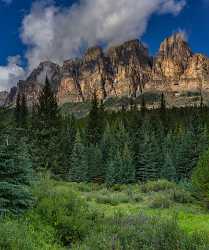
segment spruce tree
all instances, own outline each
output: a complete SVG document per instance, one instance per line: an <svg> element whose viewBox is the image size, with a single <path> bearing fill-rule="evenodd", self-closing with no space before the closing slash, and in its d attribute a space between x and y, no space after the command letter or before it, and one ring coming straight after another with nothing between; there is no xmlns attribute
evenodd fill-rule
<svg viewBox="0 0 209 250"><path fill-rule="evenodd" d="M72 153L71 163L71 167L69 173L69 179L72 181L77 182L81 182L88 181L88 165L86 151L85 145L83 143L81 139L80 132L78 131L76 135L76 137L74 147Z"/></svg>
<svg viewBox="0 0 209 250"><path fill-rule="evenodd" d="M102 154L101 150L97 144L96 146L92 144L93 145L89 145L86 149L87 158L88 170L88 180L92 181L93 182L101 183L104 182L105 173L104 172L104 166Z"/></svg>
<svg viewBox="0 0 209 250"><path fill-rule="evenodd" d="M149 134L145 133L141 142L141 147L140 145L138 160L136 168L136 175L138 180L142 181L155 180L159 178L159 175L161 170L162 162L161 154L159 145L157 144L157 140L154 134L152 133Z"/></svg>
<svg viewBox="0 0 209 250"><path fill-rule="evenodd" d="M58 119L58 106L57 102L56 97L51 88L50 83L48 77L46 77L45 85L39 97L37 107L37 111L41 128L51 128L57 125Z"/></svg>
<svg viewBox="0 0 209 250"><path fill-rule="evenodd" d="M147 110L146 105L144 94L141 96L141 112L142 116L144 116Z"/></svg>
<svg viewBox="0 0 209 250"><path fill-rule="evenodd" d="M23 128L27 127L27 126L28 110L26 98L25 94L23 92L21 99L21 120L22 126Z"/></svg>
<svg viewBox="0 0 209 250"><path fill-rule="evenodd" d="M166 111L166 104L165 97L164 93L161 94L161 98L160 109L161 113L165 113Z"/></svg>
<svg viewBox="0 0 209 250"><path fill-rule="evenodd" d="M71 168L71 161L72 153L74 146L76 134L76 124L74 116L69 115L71 116L67 116L63 117L62 121L62 125L58 134L59 141L57 143L57 163L52 170L53 174L60 177L64 179L68 178L69 169Z"/></svg>
<svg viewBox="0 0 209 250"><path fill-rule="evenodd" d="M112 152L112 154L107 163L106 176L106 182L110 185L118 183L120 184L124 184L133 183L135 180L135 168L131 153L128 147L127 143L126 142L122 151L120 151L119 147L117 150Z"/></svg>
<svg viewBox="0 0 209 250"><path fill-rule="evenodd" d="M58 146L60 142L61 138L59 137L60 125L60 118L57 101L56 102L56 97L53 92L50 85L48 78L46 77L45 85L38 99L38 102L35 107L33 117L35 116L35 120L37 124L34 124L33 131L33 145L32 154L33 152L34 165L36 168L41 170L52 169L54 170L59 167L58 164Z"/></svg>
<svg viewBox="0 0 209 250"><path fill-rule="evenodd" d="M166 179L170 181L176 181L177 177L176 171L175 164L170 153L168 152L166 152L164 156L164 162L162 166L161 174L161 178Z"/></svg>
<svg viewBox="0 0 209 250"><path fill-rule="evenodd" d="M32 195L30 191L29 186L33 178L33 174L31 161L30 161L27 149L24 145L19 142L19 144L15 144L10 142L7 136L6 140L2 138L2 143L0 147L0 214L5 214L11 212L16 214L21 213L32 205L33 201Z"/></svg>
<svg viewBox="0 0 209 250"><path fill-rule="evenodd" d="M87 123L86 134L87 144L93 144L95 145L99 143L102 137L103 132L104 128L104 111L103 104L102 104L100 109L97 98L96 91L93 96L92 104L90 112L88 118Z"/></svg>
<svg viewBox="0 0 209 250"><path fill-rule="evenodd" d="M16 99L15 114L15 116L16 126L19 127L21 126L21 96L19 92Z"/></svg>
<svg viewBox="0 0 209 250"><path fill-rule="evenodd" d="M191 177L192 171L196 165L198 158L196 146L194 143L194 139L190 131L186 133L178 139L176 149L176 158L175 160L176 164L176 168L177 176L178 180L184 179L188 179Z"/></svg>

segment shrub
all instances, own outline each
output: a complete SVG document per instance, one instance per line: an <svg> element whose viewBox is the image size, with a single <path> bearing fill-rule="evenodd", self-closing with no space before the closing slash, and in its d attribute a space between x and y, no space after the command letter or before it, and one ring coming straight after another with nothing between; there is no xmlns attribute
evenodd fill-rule
<svg viewBox="0 0 209 250"><path fill-rule="evenodd" d="M41 230L34 230L34 229L33 225L29 225L22 220L18 221L18 220L5 219L0 221L0 249L5 250L35 250L39 249L46 250L61 250L62 248L58 246L58 245L54 243L54 237L53 230L42 226Z"/></svg>
<svg viewBox="0 0 209 250"><path fill-rule="evenodd" d="M78 245L71 248L74 250L89 250L87 249L96 250L103 250L110 249L125 250L123 249L132 250L175 250L179 249L184 250L207 250L209 246L209 237L205 235L201 234L195 234L191 236L186 235L182 230L180 230L175 218L171 219L165 219L157 217L148 217L142 214L136 216L131 216L126 218L118 217L111 219L102 225L101 229L96 233L95 232L90 235L82 245Z"/></svg>
<svg viewBox="0 0 209 250"><path fill-rule="evenodd" d="M149 203L149 207L152 208L167 208L171 207L172 203L172 202L169 196L165 194L161 193L154 195Z"/></svg>
<svg viewBox="0 0 209 250"><path fill-rule="evenodd" d="M209 149L200 159L198 163L196 168L193 173L192 178L193 185L197 188L197 190L205 200L209 203L209 197L208 199L209 193Z"/></svg>
<svg viewBox="0 0 209 250"><path fill-rule="evenodd" d="M150 181L144 184L142 184L141 189L141 191L145 193L152 192L156 192L168 190L172 189L176 187L176 184L172 182L170 182L166 180L160 180L156 181Z"/></svg>
<svg viewBox="0 0 209 250"><path fill-rule="evenodd" d="M191 203L194 202L194 198L192 197L191 193L182 189L179 189L177 188L171 191L170 192L170 197L172 201L179 203L183 203L183 204L187 203Z"/></svg>
<svg viewBox="0 0 209 250"><path fill-rule="evenodd" d="M109 195L98 195L96 198L96 202L103 204L108 204L114 206L119 205L121 203L128 203L130 201L128 196L126 194L122 193L118 193L120 192L116 193L113 193Z"/></svg>
<svg viewBox="0 0 209 250"><path fill-rule="evenodd" d="M60 190L56 191L56 186L52 188L50 184L46 186L51 187L50 190L45 187L45 194L38 196L38 202L35 210L38 217L39 215L39 220L48 225L52 226L55 230L56 234L56 238L61 241L65 245L70 245L74 242L82 240L90 229L97 218L97 213L89 209L88 204L82 199L78 197L77 193L71 191L65 192L67 191ZM35 192L39 195L39 190Z"/></svg>

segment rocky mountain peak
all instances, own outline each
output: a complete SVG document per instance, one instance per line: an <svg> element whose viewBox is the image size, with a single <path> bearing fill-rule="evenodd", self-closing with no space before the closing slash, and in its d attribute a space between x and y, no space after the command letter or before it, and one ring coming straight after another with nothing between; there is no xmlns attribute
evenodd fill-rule
<svg viewBox="0 0 209 250"><path fill-rule="evenodd" d="M86 52L84 56L84 61L88 62L89 61L95 61L102 57L103 57L103 52L102 48L98 47L91 47L93 48L89 48Z"/></svg>
<svg viewBox="0 0 209 250"><path fill-rule="evenodd" d="M48 77L51 83L53 88L57 85L59 80L60 80L60 67L59 65L49 61L43 61L45 62L41 62L37 68L32 71L32 72L26 80L26 82L35 82L41 84L39 85L43 85L45 82L46 76Z"/></svg>
<svg viewBox="0 0 209 250"><path fill-rule="evenodd" d="M187 66L185 64L188 60L193 54L188 44L183 37L184 36L180 33L176 33L171 36L172 37L167 38L161 43L158 55L158 58L162 59L171 58L174 60L183 61L183 66Z"/></svg>
<svg viewBox="0 0 209 250"><path fill-rule="evenodd" d="M91 99L93 94L96 92L99 99L104 99L117 97L132 97L137 98L141 93L148 92L155 92L173 93L174 97L178 93L180 97L180 92L192 91L197 92L204 91L209 93L209 58L201 54L193 54L187 43L180 33L176 33L162 42L160 46L159 51L155 58L150 57L148 49L137 39L129 41L117 46L111 47L105 52L99 47L93 47L87 50L83 57L76 59L67 60L60 66L49 61L43 62L31 73L27 79L18 83L16 88L11 89L6 102L7 104L14 103L17 93L25 93L28 103L34 103L43 87L47 75L57 96L59 103L74 102L83 102Z"/></svg>

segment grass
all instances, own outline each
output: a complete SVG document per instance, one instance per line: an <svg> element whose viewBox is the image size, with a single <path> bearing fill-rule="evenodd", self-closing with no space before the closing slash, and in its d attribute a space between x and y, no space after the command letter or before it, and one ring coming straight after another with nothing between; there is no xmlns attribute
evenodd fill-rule
<svg viewBox="0 0 209 250"><path fill-rule="evenodd" d="M17 250L33 250L37 249L44 250L57 250L61 249L84 250L95 250L112 249L111 246L118 250L126 249L133 250L141 249L152 250L201 250L209 250L209 213L193 198L191 193L188 188L183 187L187 185L177 185L163 180L155 182L151 182L144 185L140 184L128 185L115 185L111 187L104 185L81 183L72 183L55 181L47 178L34 187L33 191L37 201L35 207L19 218L3 218L0 222L0 249ZM181 242L181 248L177 245Z"/></svg>
<svg viewBox="0 0 209 250"><path fill-rule="evenodd" d="M136 215L140 212L143 212L148 215L157 215L159 214L164 217L171 217L174 215L178 215L178 220L180 227L190 233L191 233L197 230L209 233L209 213L203 208L199 202L194 200L190 193L181 187L177 187L174 183L167 183L164 180L159 182L152 182L147 184L147 186L143 185L116 186L108 189L103 186L92 185L89 191L89 184L72 184L66 183L58 184L57 188L64 188L67 190L69 187L75 189L88 203L92 207L102 212L107 217L111 217L115 214L119 213L125 216L132 215Z"/></svg>

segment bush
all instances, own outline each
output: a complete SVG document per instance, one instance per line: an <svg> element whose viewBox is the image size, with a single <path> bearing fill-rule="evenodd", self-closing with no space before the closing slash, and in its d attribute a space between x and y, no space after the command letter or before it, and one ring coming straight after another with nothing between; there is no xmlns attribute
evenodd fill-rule
<svg viewBox="0 0 209 250"><path fill-rule="evenodd" d="M97 233L95 232L89 237L86 240L82 245L78 245L71 248L74 250L103 250L110 249L125 250L123 249L132 250L178 250L176 249L185 250L209 250L209 237L205 235L201 234L195 234L191 236L186 235L182 230L180 230L175 218L171 219L165 219L157 217L148 217L142 214L138 216L133 216L125 218L120 217L116 217L111 219L101 226L100 230Z"/></svg>
<svg viewBox="0 0 209 250"><path fill-rule="evenodd" d="M55 229L56 235L57 240L61 241L65 245L69 246L74 242L82 240L90 229L97 218L97 213L89 209L88 204L82 199L78 197L77 193L69 191L68 192L60 190L56 192L56 187L52 187L49 189L45 188L45 192L44 197L41 193L38 197L38 202L35 210L36 214L43 223L51 226ZM39 190L35 192L39 195ZM51 185L46 185L49 187Z"/></svg>
<svg viewBox="0 0 209 250"><path fill-rule="evenodd" d="M61 250L62 248L58 246L58 245L54 243L54 238L53 229L49 228L43 227L39 230L34 230L34 228L32 224L29 225L23 220L18 221L18 220L5 219L0 221L0 249L5 250L35 250L39 249L44 250Z"/></svg>
<svg viewBox="0 0 209 250"><path fill-rule="evenodd" d="M154 195L149 203L149 207L152 208L161 208L163 209L171 207L172 203L172 202L169 196L165 194L161 193Z"/></svg>
<svg viewBox="0 0 209 250"><path fill-rule="evenodd" d="M201 196L205 199L208 204L209 204L209 166L209 149L200 159L195 170L194 171L192 177L192 181L193 185L197 188L197 190Z"/></svg>
<svg viewBox="0 0 209 250"><path fill-rule="evenodd" d="M191 193L182 189L179 189L177 188L171 191L170 192L170 199L175 202L184 204L189 203L190 203L194 202L194 198L192 197Z"/></svg>
<svg viewBox="0 0 209 250"><path fill-rule="evenodd" d="M150 181L146 183L141 186L141 191L145 193L152 192L156 192L168 190L172 189L176 187L176 184L168 181L166 180L160 180L156 181Z"/></svg>
<svg viewBox="0 0 209 250"><path fill-rule="evenodd" d="M114 206L116 206L120 204L121 203L128 203L130 201L128 195L124 194L125 193L121 193L117 192L119 193L113 193L109 195L101 195L99 194L96 198L96 202L103 204L108 204Z"/></svg>

